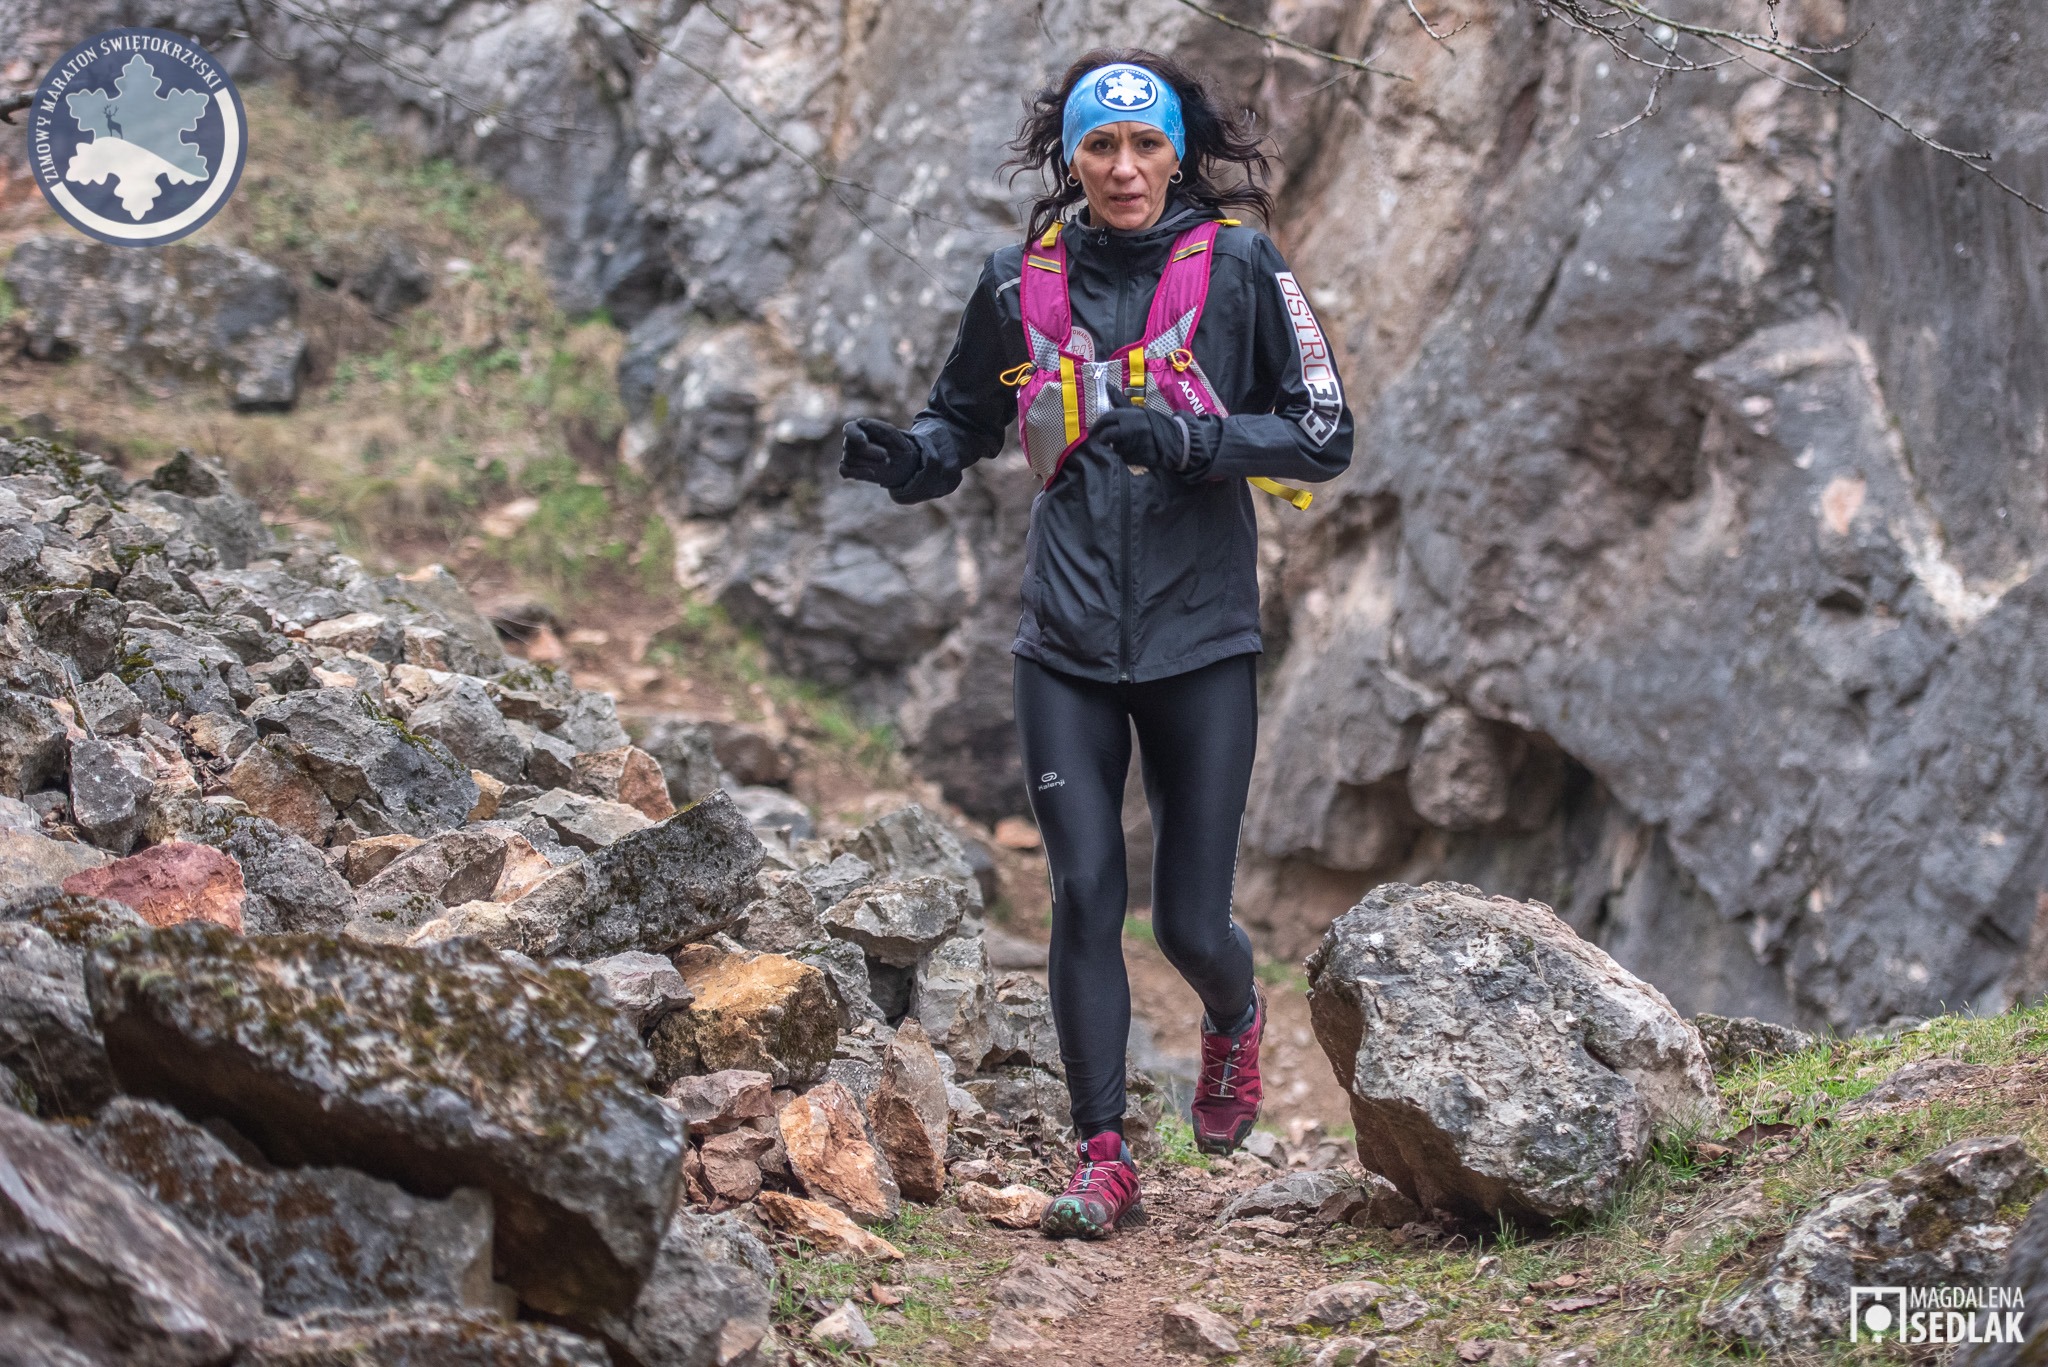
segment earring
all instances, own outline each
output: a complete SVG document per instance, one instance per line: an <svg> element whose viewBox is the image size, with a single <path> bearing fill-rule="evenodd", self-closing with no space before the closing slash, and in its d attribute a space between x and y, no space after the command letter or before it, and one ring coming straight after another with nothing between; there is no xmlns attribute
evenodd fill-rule
<svg viewBox="0 0 2048 1367"><path fill-rule="evenodd" d="M1183 182L1183 173L1177 169L1169 178L1169 183L1178 184Z"/></svg>
<svg viewBox="0 0 2048 1367"><path fill-rule="evenodd" d="M1071 187L1078 187L1080 183L1076 177L1070 172L1065 177L1065 184Z"/></svg>

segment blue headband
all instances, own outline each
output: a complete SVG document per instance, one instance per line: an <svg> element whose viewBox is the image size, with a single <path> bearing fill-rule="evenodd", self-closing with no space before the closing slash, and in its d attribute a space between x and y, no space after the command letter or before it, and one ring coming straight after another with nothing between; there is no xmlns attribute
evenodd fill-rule
<svg viewBox="0 0 2048 1367"><path fill-rule="evenodd" d="M1185 132L1180 98L1171 86L1145 67L1129 64L1115 64L1095 69L1081 78L1068 96L1063 115L1062 147L1064 159L1070 166L1081 141L1089 132L1111 123L1133 121L1156 127L1168 137L1177 157L1185 157Z"/></svg>

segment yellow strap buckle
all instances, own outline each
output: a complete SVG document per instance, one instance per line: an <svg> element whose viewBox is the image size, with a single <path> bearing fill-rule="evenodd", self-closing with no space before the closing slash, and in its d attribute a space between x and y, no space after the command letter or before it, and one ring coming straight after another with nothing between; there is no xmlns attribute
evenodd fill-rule
<svg viewBox="0 0 2048 1367"><path fill-rule="evenodd" d="M1276 481L1263 477L1248 477L1248 483L1264 492L1286 501L1299 510L1307 510L1311 503L1313 496L1310 492L1282 484Z"/></svg>
<svg viewBox="0 0 2048 1367"><path fill-rule="evenodd" d="M1142 347L1133 347L1128 354L1128 387L1134 391L1133 401L1141 406L1145 400L1143 396L1146 385L1145 355Z"/></svg>

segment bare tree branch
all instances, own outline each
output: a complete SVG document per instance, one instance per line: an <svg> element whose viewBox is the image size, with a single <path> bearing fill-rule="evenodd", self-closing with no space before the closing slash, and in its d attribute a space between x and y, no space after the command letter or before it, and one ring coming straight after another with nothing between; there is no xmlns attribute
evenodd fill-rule
<svg viewBox="0 0 2048 1367"><path fill-rule="evenodd" d="M23 93L0 99L0 121L13 126L12 114L29 106L33 101L33 94Z"/></svg>
<svg viewBox="0 0 2048 1367"><path fill-rule="evenodd" d="M1180 4L1217 23L1275 44L1364 72L1404 81L1413 80L1405 74L1370 65L1370 58L1359 59L1309 45L1272 30L1260 29L1193 0L1177 0Z"/></svg>

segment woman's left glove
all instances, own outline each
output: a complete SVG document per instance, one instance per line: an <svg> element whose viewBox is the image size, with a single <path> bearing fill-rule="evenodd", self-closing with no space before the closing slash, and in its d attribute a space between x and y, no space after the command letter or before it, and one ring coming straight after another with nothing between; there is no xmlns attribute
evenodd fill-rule
<svg viewBox="0 0 2048 1367"><path fill-rule="evenodd" d="M839 470L842 477L874 483L888 488L900 487L914 477L921 465L918 443L911 435L880 419L860 418L845 423L843 452Z"/></svg>
<svg viewBox="0 0 2048 1367"><path fill-rule="evenodd" d="M1194 460L1192 434L1184 416L1161 407L1134 405L1125 389L1113 386L1109 391L1110 409L1093 423L1092 434L1099 437L1119 459L1129 464L1187 474Z"/></svg>

